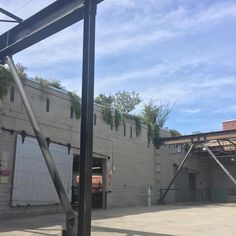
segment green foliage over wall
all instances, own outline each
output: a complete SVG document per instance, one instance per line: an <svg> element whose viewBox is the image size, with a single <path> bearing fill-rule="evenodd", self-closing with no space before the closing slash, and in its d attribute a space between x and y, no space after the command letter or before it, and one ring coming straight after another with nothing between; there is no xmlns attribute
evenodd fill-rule
<svg viewBox="0 0 236 236"><path fill-rule="evenodd" d="M119 130L119 127L121 123L121 117L122 119L121 113L117 110L115 110L114 121L116 130Z"/></svg>
<svg viewBox="0 0 236 236"><path fill-rule="evenodd" d="M2 65L0 65L0 99L2 99L6 96L10 85L13 80L13 76L10 70ZM26 73L25 72L26 68L19 63L16 64L17 71L21 80L24 81L27 77Z"/></svg>
<svg viewBox="0 0 236 236"><path fill-rule="evenodd" d="M75 115L77 119L80 119L81 115L81 108L80 97L74 92L68 92L69 96L70 96L72 105Z"/></svg>
<svg viewBox="0 0 236 236"><path fill-rule="evenodd" d="M2 99L7 95L8 89L13 78L12 75L9 70L4 67L5 66L0 65L0 99Z"/></svg>
<svg viewBox="0 0 236 236"><path fill-rule="evenodd" d="M169 129L169 131L172 137L181 136L182 134L178 131L174 129Z"/></svg>
<svg viewBox="0 0 236 236"><path fill-rule="evenodd" d="M107 96L103 94L100 94L99 96L95 98L95 103L102 105L102 115L104 122L110 125L112 130L114 125L112 111L112 106L113 100L112 96Z"/></svg>
<svg viewBox="0 0 236 236"><path fill-rule="evenodd" d="M137 138L140 134L141 136L142 124L142 118L138 116L134 116L136 115L132 116L133 120L135 121L136 131L136 136Z"/></svg>

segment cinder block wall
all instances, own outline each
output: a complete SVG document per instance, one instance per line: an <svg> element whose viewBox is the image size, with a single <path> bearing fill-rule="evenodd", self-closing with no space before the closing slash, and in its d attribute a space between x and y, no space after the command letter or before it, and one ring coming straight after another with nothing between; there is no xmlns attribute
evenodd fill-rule
<svg viewBox="0 0 236 236"><path fill-rule="evenodd" d="M147 198L146 194L149 186L153 188L152 197L153 203L156 203L158 191L158 180L156 167L158 162L153 145L148 146L147 131L146 125L142 125L142 131L140 136L136 137L135 124L132 119L126 119L126 136L124 136L124 129L122 121L119 130L113 129L102 120L101 107L95 104L96 124L94 127L94 149L95 155L104 157L107 161L107 178L111 178L106 181L107 201L107 207L134 205L147 205ZM65 144L70 143L74 146L79 147L80 143L80 120L70 118L71 101L68 94L51 88L43 87L39 84L33 81L25 80L25 89L32 105L33 109L40 124L41 129L44 135L54 141ZM59 211L61 208L56 206L11 208L10 205L12 182L12 175L14 168L15 134L0 133L0 161L6 161L11 174L10 174L8 183L4 183L0 184L0 216L22 213L29 214L45 213ZM0 126L19 131L25 130L29 134L33 135L33 132L17 89L16 88L14 102L10 102L10 93L5 97L1 103L0 118ZM50 107L48 112L46 112L46 99L49 98ZM130 127L132 127L132 138L130 135ZM71 150L75 153L79 153L79 150Z"/></svg>
<svg viewBox="0 0 236 236"><path fill-rule="evenodd" d="M184 157L186 153L183 147L179 145L167 145L161 147L159 151L160 167L160 189L164 189L167 188L175 173L175 166L179 166ZM196 189L198 190L202 190L202 200L207 200L209 194L204 190L209 190L211 187L211 178L212 180L211 172L211 168L210 163L200 162L198 158L192 154L186 162L182 170L188 173L196 173ZM168 192L165 201L168 202L173 202L186 199L187 192L183 191L172 190ZM188 182L188 175L181 179L181 172L172 186L171 189L181 188L185 189L189 189ZM175 197L178 196L178 198Z"/></svg>

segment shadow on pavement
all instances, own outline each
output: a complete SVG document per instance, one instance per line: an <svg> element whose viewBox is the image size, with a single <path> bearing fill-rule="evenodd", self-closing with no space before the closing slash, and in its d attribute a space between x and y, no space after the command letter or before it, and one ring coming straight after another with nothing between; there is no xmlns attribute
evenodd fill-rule
<svg viewBox="0 0 236 236"><path fill-rule="evenodd" d="M112 228L97 226L92 226L92 232L101 232L115 233L119 233L126 236L173 236L175 235L164 234L154 233L148 232L138 231L123 229Z"/></svg>

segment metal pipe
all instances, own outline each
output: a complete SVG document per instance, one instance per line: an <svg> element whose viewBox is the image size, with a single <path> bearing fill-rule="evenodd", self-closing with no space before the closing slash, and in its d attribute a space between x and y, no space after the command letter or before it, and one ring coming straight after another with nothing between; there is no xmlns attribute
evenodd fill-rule
<svg viewBox="0 0 236 236"><path fill-rule="evenodd" d="M163 194L161 194L161 196L159 200L159 203L163 203L166 196L171 187L176 179L181 170L187 159L188 158L191 151L194 145L195 144L192 144L189 149L181 163L177 170L176 174L175 174L170 183Z"/></svg>
<svg viewBox="0 0 236 236"><path fill-rule="evenodd" d="M81 141L80 145L81 149L80 158L80 200L79 204L78 225L78 236L90 236L91 232L91 219L92 197L92 161L93 139L93 113L94 109L93 105L94 101L94 72L95 50L95 32L96 10L96 1L92 0L84 0L84 25L83 48L83 60L82 83L82 99L81 126Z"/></svg>
<svg viewBox="0 0 236 236"><path fill-rule="evenodd" d="M19 23L17 21L13 20L6 20L2 19L1 21L0 19L0 22L4 22L13 23Z"/></svg>
<svg viewBox="0 0 236 236"><path fill-rule="evenodd" d="M70 229L74 227L75 223L76 214L74 213L68 197L65 190L57 169L45 140L45 138L41 132L37 121L31 106L28 98L26 94L22 83L17 72L17 70L11 57L7 56L6 60L13 75L14 80L18 89L22 100L29 118L31 124L42 153L50 174L56 190L63 208L67 216L67 225ZM69 235L71 234L66 234ZM73 235L72 233L71 236Z"/></svg>
<svg viewBox="0 0 236 236"><path fill-rule="evenodd" d="M236 180L234 178L229 172L217 158L213 153L204 142L203 144L204 146L208 152L217 163L223 170L225 173L236 186Z"/></svg>

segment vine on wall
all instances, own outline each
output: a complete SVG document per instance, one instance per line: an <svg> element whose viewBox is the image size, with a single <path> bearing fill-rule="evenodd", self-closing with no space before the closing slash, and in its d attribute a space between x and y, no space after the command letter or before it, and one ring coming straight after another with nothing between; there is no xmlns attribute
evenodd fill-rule
<svg viewBox="0 0 236 236"><path fill-rule="evenodd" d="M70 96L72 105L75 115L77 119L80 119L81 114L81 110L80 97L74 92L68 92L69 96Z"/></svg>
<svg viewBox="0 0 236 236"><path fill-rule="evenodd" d="M10 70L6 68L2 65L0 65L0 99L2 99L7 95L10 84L13 82L13 76ZM17 71L20 78L23 82L27 77L27 76L25 72L26 68L19 63L17 63L16 66Z"/></svg>
<svg viewBox="0 0 236 236"><path fill-rule="evenodd" d="M12 81L12 74L6 69L2 66L0 68L0 99L2 99L7 95L9 86L10 86L10 82Z"/></svg>
<svg viewBox="0 0 236 236"><path fill-rule="evenodd" d="M159 138L160 134L160 128L157 124L147 123L148 133L148 145L150 145L151 141L152 141L155 147L158 147Z"/></svg>
<svg viewBox="0 0 236 236"><path fill-rule="evenodd" d="M131 117L134 119L136 127L136 136L137 138L140 134L141 135L142 124L142 120L141 117L137 116L136 116Z"/></svg>
<svg viewBox="0 0 236 236"><path fill-rule="evenodd" d="M122 119L121 114L116 108L114 118L115 127L118 132L119 128L119 127L121 123L121 117Z"/></svg>
<svg viewBox="0 0 236 236"><path fill-rule="evenodd" d="M111 107L102 107L102 115L104 122L105 122L111 126L111 128L112 130L114 125L113 120L112 111Z"/></svg>

